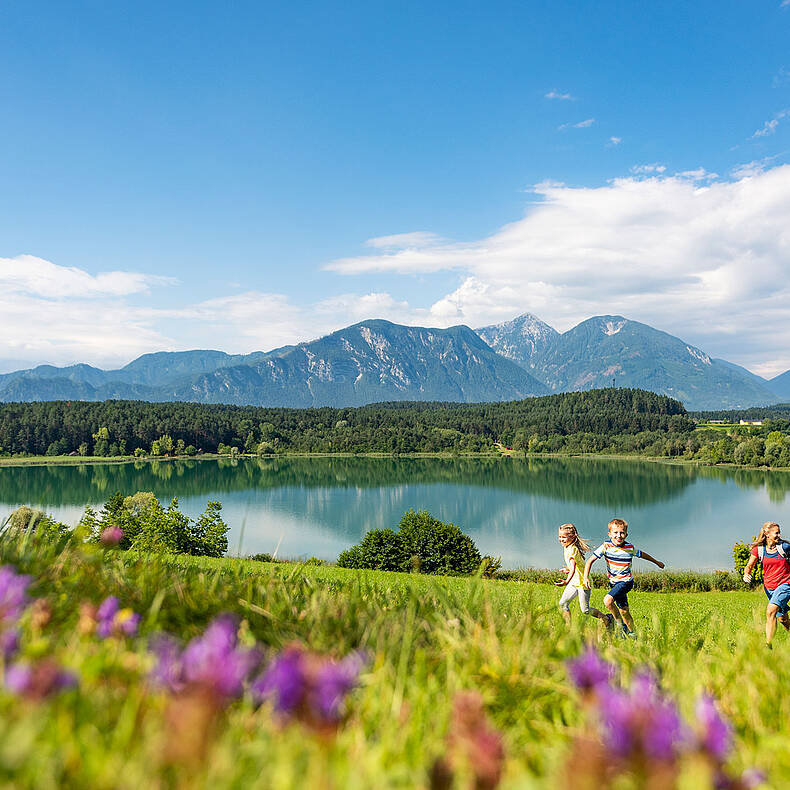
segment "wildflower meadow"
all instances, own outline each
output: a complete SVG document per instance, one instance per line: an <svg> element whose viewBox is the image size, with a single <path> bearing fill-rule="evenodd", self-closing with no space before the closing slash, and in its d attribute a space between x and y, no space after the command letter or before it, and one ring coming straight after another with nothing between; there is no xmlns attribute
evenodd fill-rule
<svg viewBox="0 0 790 790"><path fill-rule="evenodd" d="M771 654L764 648L760 620L764 607L757 592L633 593L632 604L640 639L622 640L578 614L567 629L556 606L557 588L528 581L425 575L126 551L117 547L123 536L113 531L90 543L62 533L8 531L0 537L0 785L11 787L137 788L141 787L494 788L721 788L784 787L790 764L785 745L790 704L782 693L784 659L790 645L781 633Z"/></svg>

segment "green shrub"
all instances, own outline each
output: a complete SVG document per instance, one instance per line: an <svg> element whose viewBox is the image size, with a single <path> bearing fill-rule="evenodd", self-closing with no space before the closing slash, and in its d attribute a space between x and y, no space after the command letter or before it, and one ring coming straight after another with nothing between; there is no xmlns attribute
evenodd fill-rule
<svg viewBox="0 0 790 790"><path fill-rule="evenodd" d="M269 553L258 553L253 555L246 557L247 560L270 563L275 561L274 557Z"/></svg>
<svg viewBox="0 0 790 790"><path fill-rule="evenodd" d="M454 524L443 522L433 517L426 511L409 510L403 516L396 532L391 529L375 529L368 532L360 543L341 553L337 562L341 567L418 572L433 574L473 573L480 567L482 559L473 541Z"/></svg>
<svg viewBox="0 0 790 790"><path fill-rule="evenodd" d="M733 553L735 572L742 577L751 555L751 543L747 544L740 542L736 542L733 547ZM753 585L763 581L763 572L762 563L757 562L752 571ZM752 540L757 539L753 536Z"/></svg>
<svg viewBox="0 0 790 790"><path fill-rule="evenodd" d="M336 564L340 567L347 568L364 568L361 549L359 545L348 548L340 553Z"/></svg>
<svg viewBox="0 0 790 790"><path fill-rule="evenodd" d="M400 536L391 529L375 529L367 532L359 544L341 553L338 559L338 563L341 567L380 570L402 571L406 569L408 556L405 551L403 542Z"/></svg>
<svg viewBox="0 0 790 790"><path fill-rule="evenodd" d="M221 517L221 504L216 501L209 501L205 511L194 520L179 511L177 497L165 509L152 492L138 492L132 496L125 497L118 491L107 502L98 515L88 507L80 523L95 543L99 541L102 531L112 525L120 527L125 534L119 546L123 549L190 554L194 556L222 557L226 552L228 547L227 535L228 526Z"/></svg>
<svg viewBox="0 0 790 790"><path fill-rule="evenodd" d="M499 572L502 566L501 557L494 557L487 555L482 558L479 570L480 575L485 578L494 578Z"/></svg>
<svg viewBox="0 0 790 790"><path fill-rule="evenodd" d="M421 572L432 574L465 573L473 573L479 568L482 558L473 541L454 524L440 521L424 510L416 512L410 509L401 519L398 530L398 534L409 557L419 556Z"/></svg>

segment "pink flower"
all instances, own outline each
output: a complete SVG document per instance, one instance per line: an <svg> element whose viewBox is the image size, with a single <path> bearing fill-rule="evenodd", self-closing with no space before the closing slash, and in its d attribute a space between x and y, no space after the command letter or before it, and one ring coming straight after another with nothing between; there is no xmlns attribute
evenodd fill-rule
<svg viewBox="0 0 790 790"><path fill-rule="evenodd" d="M100 540L101 544L107 547L115 547L119 545L124 536L124 531L116 525L112 525L101 531Z"/></svg>

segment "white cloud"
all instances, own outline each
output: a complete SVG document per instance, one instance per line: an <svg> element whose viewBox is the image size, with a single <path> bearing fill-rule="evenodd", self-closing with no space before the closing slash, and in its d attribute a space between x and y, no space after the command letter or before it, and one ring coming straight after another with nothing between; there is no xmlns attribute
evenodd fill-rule
<svg viewBox="0 0 790 790"><path fill-rule="evenodd" d="M563 92L553 89L545 94L544 97L548 99L562 100L567 101L571 100L575 100L575 97L571 94L567 92Z"/></svg>
<svg viewBox="0 0 790 790"><path fill-rule="evenodd" d="M702 167L693 170L683 171L676 174L678 178L683 178L695 181L711 181L716 179L719 177L717 173L713 172L708 172Z"/></svg>
<svg viewBox="0 0 790 790"><path fill-rule="evenodd" d="M588 118L588 119L572 124L568 123L562 124L558 126L558 130L564 130L569 128L573 128L578 129L591 127L595 122L595 118Z"/></svg>
<svg viewBox="0 0 790 790"><path fill-rule="evenodd" d="M174 284L176 279L132 272L114 271L92 275L78 268L58 266L46 260L30 255L22 255L12 258L0 258L0 290L52 299L77 298L88 299L123 296L147 292L152 285Z"/></svg>
<svg viewBox="0 0 790 790"><path fill-rule="evenodd" d="M153 328L154 313L149 309L130 306L124 298L136 295L147 295L152 287L176 284L176 279L133 272L114 271L93 275L76 267L64 267L31 255L23 255L11 258L0 258L0 332L5 369L13 367L12 360L19 359L22 366L33 360L66 364L84 360L95 364L110 364L129 359L153 348L160 348L170 342Z"/></svg>
<svg viewBox="0 0 790 790"><path fill-rule="evenodd" d="M755 131L752 136L752 139L766 137L774 134L780 123L780 121L789 116L790 116L790 109L784 109L774 115L773 119L765 122L762 128Z"/></svg>
<svg viewBox="0 0 790 790"><path fill-rule="evenodd" d="M658 175L663 174L666 170L666 166L658 163L654 163L650 164L638 165L630 167L630 172L634 175Z"/></svg>
<svg viewBox="0 0 790 790"><path fill-rule="evenodd" d="M618 146L622 141L622 137L612 136L609 139L609 144L612 146Z"/></svg>
<svg viewBox="0 0 790 790"><path fill-rule="evenodd" d="M369 239L367 254L333 261L324 268L338 273L376 277L377 273L418 275L449 271L458 278L447 294L423 292L409 303L372 285L366 292L331 294L312 304L296 304L285 294L246 291L185 306L178 289L168 289L170 308L153 308L148 293L174 281L126 271L94 275L29 256L0 259L0 334L4 367L12 359L68 363L80 360L111 368L149 351L212 347L232 352L263 350L314 338L365 318L380 317L401 323L440 326L464 323L474 327L505 320L529 310L562 331L595 314L619 313L675 334L693 345L767 375L790 369L790 228L786 219L790 196L790 165L774 166L769 159L740 165L728 181L700 168L668 176L665 165L654 163L635 167L631 176L596 187L577 188L549 180L535 186L526 215L487 237L459 244L424 231ZM147 306L130 304L136 298Z"/></svg>
<svg viewBox="0 0 790 790"><path fill-rule="evenodd" d="M403 233L373 238L367 240L364 245L379 249L408 249L408 248L429 246L444 241L441 237L433 233L421 231Z"/></svg>
<svg viewBox="0 0 790 790"><path fill-rule="evenodd" d="M790 69L783 67L781 67L773 79L772 82L773 87L776 88L786 84L790 82Z"/></svg>
<svg viewBox="0 0 790 790"><path fill-rule="evenodd" d="M752 137L754 138L767 136L772 135L775 131L779 124L779 120L775 118L765 122L764 126L760 129L755 131Z"/></svg>
<svg viewBox="0 0 790 790"><path fill-rule="evenodd" d="M148 309L131 307L118 300L64 300L55 302L40 297L8 293L0 290L0 333L3 339L3 355L6 359L5 369L25 367L29 360L62 364L81 362L110 367L124 363L145 352L169 348L173 343L153 327L154 314ZM21 361L15 367L10 363L13 358Z"/></svg>
<svg viewBox="0 0 790 790"><path fill-rule="evenodd" d="M459 272L459 288L432 304L428 316L438 325L463 322L476 327L529 310L562 330L594 314L620 313L677 335L716 356L778 372L790 367L790 231L786 208L790 203L790 165L761 170L754 166L736 180L721 180L701 169L667 177L665 165L653 164L636 167L633 175L594 189L545 184L534 187L541 201L530 208L524 217L471 244L446 243L333 261L326 268L344 275L383 272L417 274L447 270Z"/></svg>

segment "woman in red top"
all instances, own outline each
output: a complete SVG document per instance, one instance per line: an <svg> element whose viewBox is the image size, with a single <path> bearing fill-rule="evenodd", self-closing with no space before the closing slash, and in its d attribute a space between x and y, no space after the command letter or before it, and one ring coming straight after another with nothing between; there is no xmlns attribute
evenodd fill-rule
<svg viewBox="0 0 790 790"><path fill-rule="evenodd" d="M751 548L751 555L744 572L743 578L746 583L750 583L752 579L752 570L758 561L762 563L764 580L764 589L769 601L766 611L766 643L769 648L776 631L777 618L786 630L790 630L790 618L787 613L790 606L790 544L781 540L779 524L767 521L762 527L758 536Z"/></svg>

